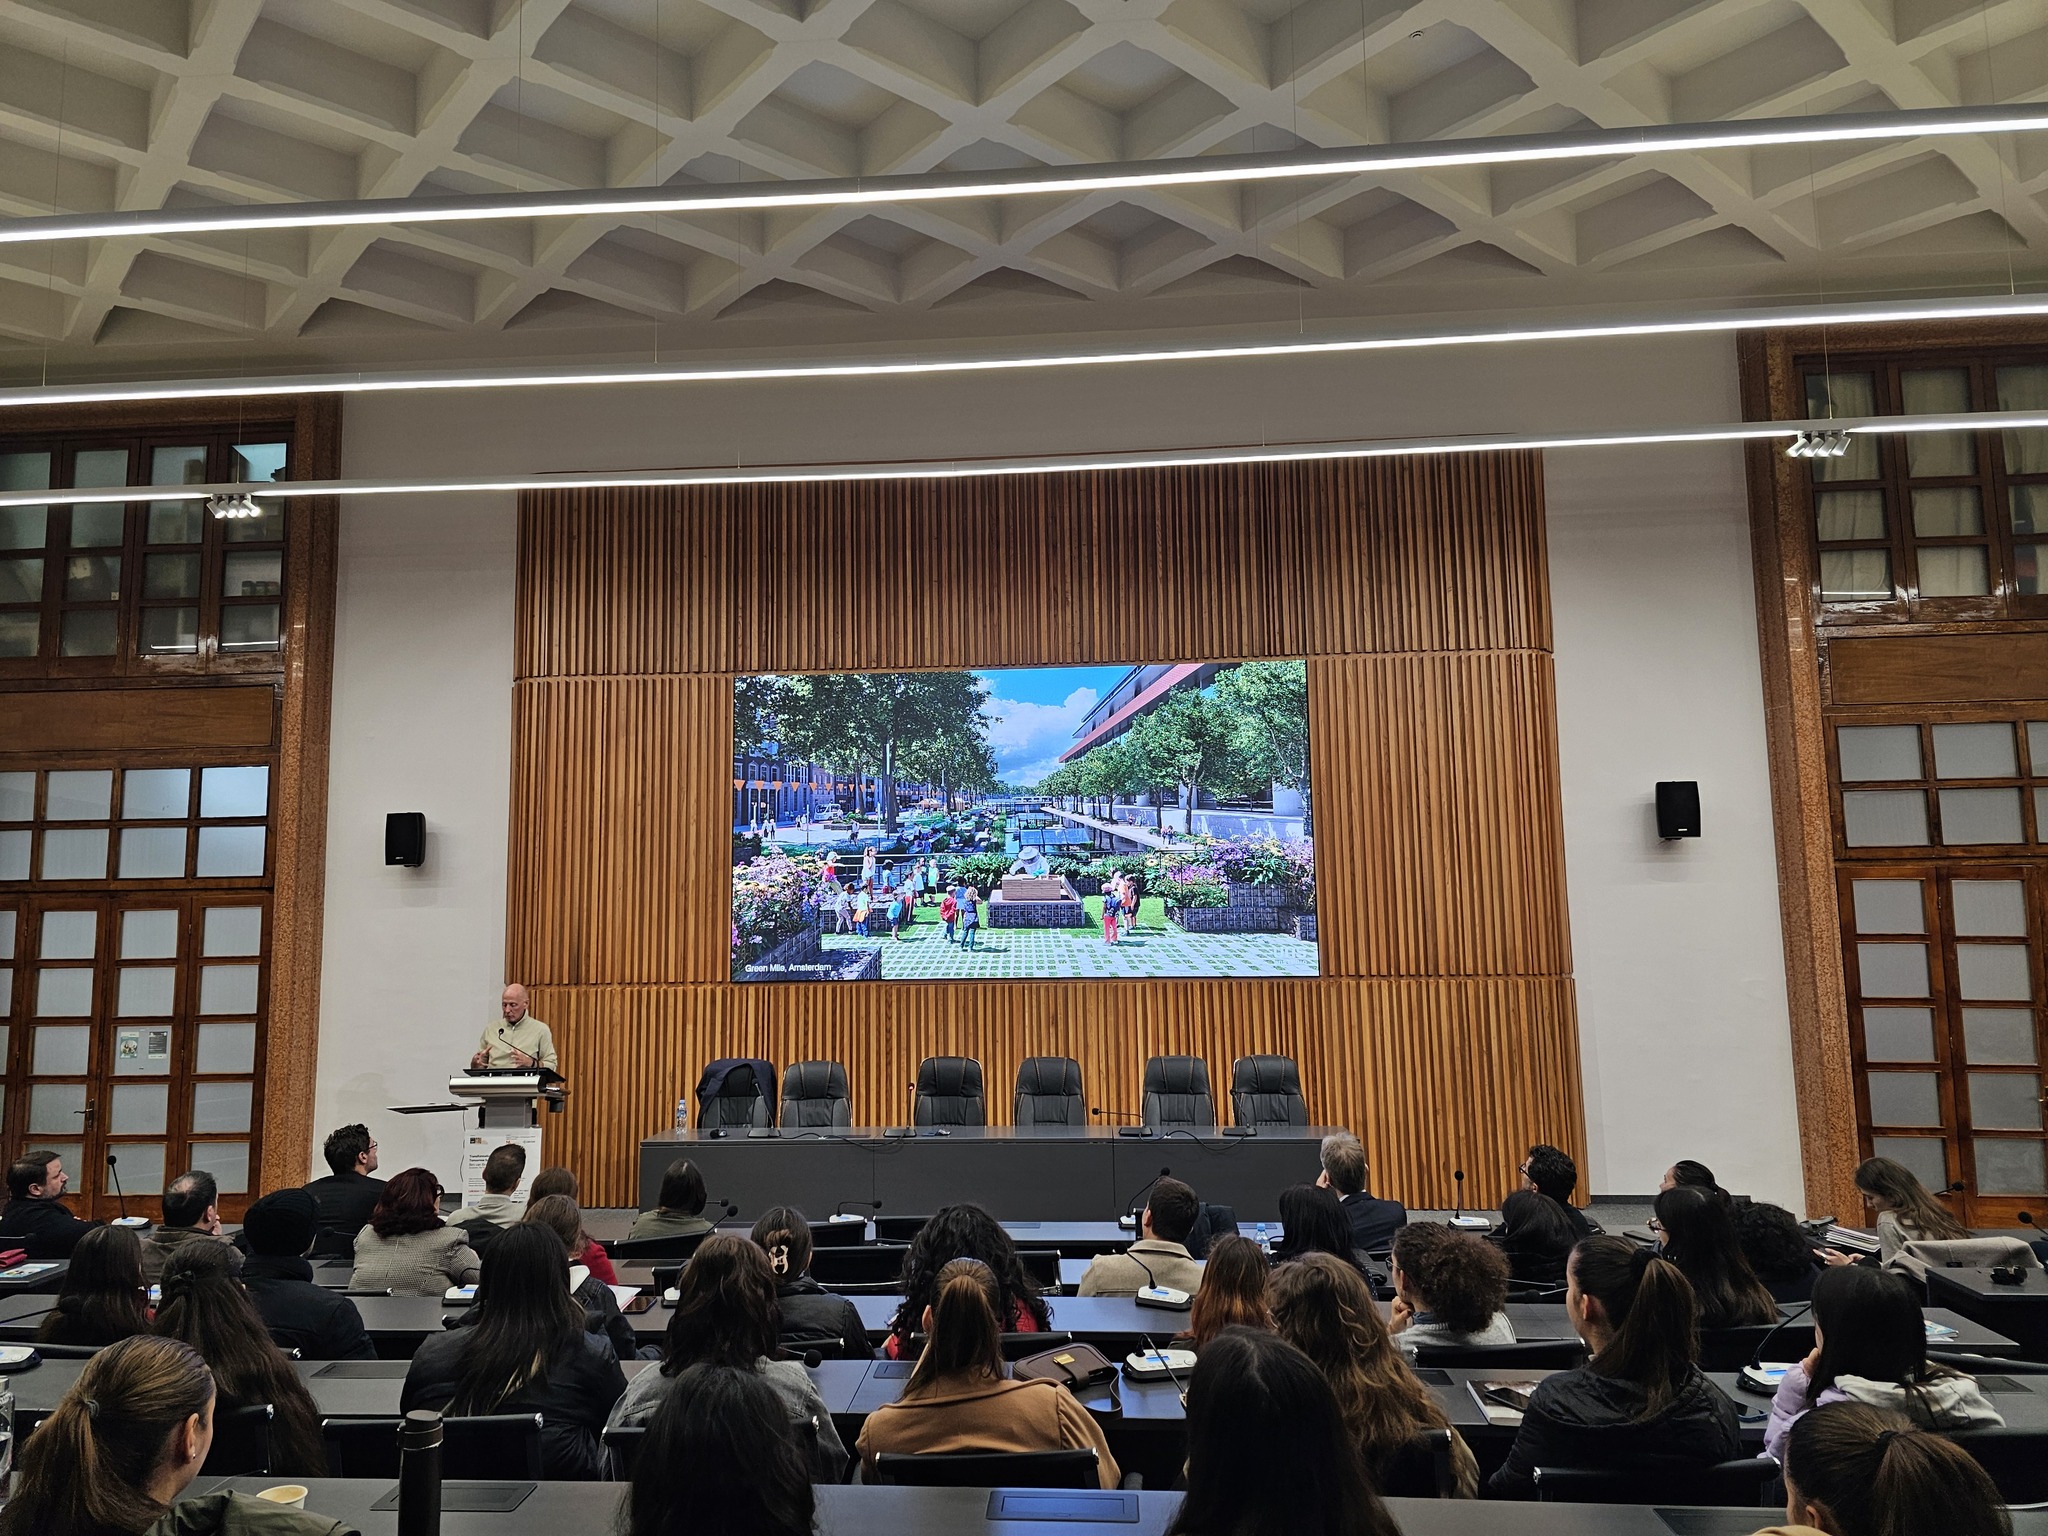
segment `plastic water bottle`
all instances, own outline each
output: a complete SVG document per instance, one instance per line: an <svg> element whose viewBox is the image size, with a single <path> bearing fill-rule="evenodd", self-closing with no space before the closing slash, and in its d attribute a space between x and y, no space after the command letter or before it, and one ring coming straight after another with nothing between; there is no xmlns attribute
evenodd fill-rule
<svg viewBox="0 0 2048 1536"><path fill-rule="evenodd" d="M1255 1241L1263 1253L1270 1259L1272 1250L1266 1222L1261 1222L1256 1225L1255 1236Z"/></svg>
<svg viewBox="0 0 2048 1536"><path fill-rule="evenodd" d="M688 1131L688 1100L685 1096L678 1099L676 1106L674 1120L674 1129L678 1134Z"/></svg>
<svg viewBox="0 0 2048 1536"><path fill-rule="evenodd" d="M15 1416L15 1398L7 1379L0 1376L0 1508L4 1508L10 1491L15 1457L14 1420Z"/></svg>

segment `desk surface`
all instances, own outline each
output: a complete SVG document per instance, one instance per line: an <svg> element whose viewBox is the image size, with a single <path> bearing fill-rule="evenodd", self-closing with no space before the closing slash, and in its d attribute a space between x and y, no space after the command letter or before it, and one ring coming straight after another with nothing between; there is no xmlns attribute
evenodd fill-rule
<svg viewBox="0 0 2048 1536"><path fill-rule="evenodd" d="M1994 1280L1989 1267L1959 1268L1938 1267L1927 1270L1928 1282L1954 1288L1976 1299L1987 1301L2027 1301L2048 1305L2048 1272L2038 1267L2025 1270L2020 1284L2003 1283Z"/></svg>

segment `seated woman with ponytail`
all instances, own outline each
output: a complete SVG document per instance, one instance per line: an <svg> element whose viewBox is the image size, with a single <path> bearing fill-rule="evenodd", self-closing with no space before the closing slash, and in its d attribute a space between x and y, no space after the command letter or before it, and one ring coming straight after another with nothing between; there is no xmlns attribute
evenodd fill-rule
<svg viewBox="0 0 2048 1536"><path fill-rule="evenodd" d="M1567 1263L1567 1316L1593 1356L1586 1366L1546 1377L1538 1386L1505 1462L1488 1483L1495 1497L1528 1498L1535 1494L1533 1471L1540 1466L1640 1472L1659 1469L1692 1470L1741 1456L1737 1408L1697 1367L1697 1309L1691 1286L1675 1265L1622 1238L1602 1235L1579 1242Z"/></svg>
<svg viewBox="0 0 2048 1536"><path fill-rule="evenodd" d="M975 1259L955 1259L938 1270L933 1299L920 1318L927 1341L899 1401L876 1409L866 1420L857 1444L864 1466L872 1469L876 1456L883 1453L1020 1452L1091 1448L1096 1452L1101 1488L1116 1489L1122 1476L1103 1434L1090 1412L1064 1387L1049 1380L1018 1380L1004 1377L998 1317L1004 1306L1003 1284L987 1265Z"/></svg>
<svg viewBox="0 0 2048 1536"><path fill-rule="evenodd" d="M1817 1531L1825 1536L2011 1536L2011 1519L1991 1478L1965 1450L1895 1414L1857 1403L1840 1401L1805 1414L1790 1430L1784 1465L1788 1524L1758 1536L1787 1536Z"/></svg>
<svg viewBox="0 0 2048 1536"><path fill-rule="evenodd" d="M109 1226L93 1226L78 1241L54 1307L37 1328L36 1342L76 1346L101 1346L151 1331L139 1238L130 1230Z"/></svg>
<svg viewBox="0 0 2048 1536"><path fill-rule="evenodd" d="M86 1362L77 1381L21 1447L19 1484L0 1519L0 1536L333 1536L360 1536L353 1527L237 1494L220 1494L179 1501L202 1468L212 1441L216 1395L213 1375L196 1351L176 1340L138 1335L111 1345Z"/></svg>
<svg viewBox="0 0 2048 1536"><path fill-rule="evenodd" d="M317 1408L301 1376L276 1344L232 1268L237 1256L225 1243L187 1242L174 1249L165 1264L156 1328L159 1335L179 1340L196 1350L212 1371L219 1396L219 1411L267 1403L275 1410L270 1429L271 1473L299 1477L324 1477L327 1467Z"/></svg>
<svg viewBox="0 0 2048 1536"><path fill-rule="evenodd" d="M841 1360L871 1359L874 1353L856 1307L847 1299L824 1290L809 1274L813 1248L809 1223L800 1211L780 1205L767 1211L752 1229L751 1239L766 1255L775 1280L776 1298L780 1308L780 1340L783 1347L799 1354L816 1345L837 1344Z"/></svg>

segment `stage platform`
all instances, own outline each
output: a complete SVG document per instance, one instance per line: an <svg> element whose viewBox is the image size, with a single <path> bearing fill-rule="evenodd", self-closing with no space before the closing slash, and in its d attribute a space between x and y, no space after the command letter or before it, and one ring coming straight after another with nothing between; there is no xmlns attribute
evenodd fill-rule
<svg viewBox="0 0 2048 1536"><path fill-rule="evenodd" d="M656 1206L663 1172L677 1156L688 1156L702 1172L709 1196L732 1201L749 1222L774 1204L793 1204L814 1220L826 1218L843 1202L879 1202L884 1215L930 1214L945 1205L971 1199L1011 1221L1112 1221L1163 1167L1193 1187L1202 1201L1233 1207L1240 1221L1276 1221L1280 1191L1320 1175L1319 1142L1329 1128L1263 1129L1251 1137L1177 1129L1145 1138L1122 1136L1111 1128L1045 1127L921 1127L913 1137L867 1128L814 1131L669 1133L642 1141L640 1149L640 1208Z"/></svg>

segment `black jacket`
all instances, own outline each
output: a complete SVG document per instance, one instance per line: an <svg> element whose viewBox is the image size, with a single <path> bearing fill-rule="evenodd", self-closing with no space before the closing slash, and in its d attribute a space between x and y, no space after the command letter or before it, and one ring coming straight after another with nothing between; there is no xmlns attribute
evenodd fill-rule
<svg viewBox="0 0 2048 1536"><path fill-rule="evenodd" d="M0 1247L22 1246L30 1260L70 1259L80 1237L99 1223L80 1220L58 1199L10 1199L0 1213Z"/></svg>
<svg viewBox="0 0 2048 1536"><path fill-rule="evenodd" d="M311 1264L303 1258L253 1254L244 1260L240 1278L276 1344L283 1350L297 1349L307 1360L368 1359L377 1355L357 1307L343 1293L311 1283Z"/></svg>
<svg viewBox="0 0 2048 1536"><path fill-rule="evenodd" d="M492 1411L498 1413L541 1413L545 1419L542 1433L543 1477L549 1480L595 1480L603 1476L601 1434L611 1407L625 1391L626 1380L606 1338L585 1332L552 1358L543 1379ZM463 1358L474 1333L470 1328L458 1328L427 1337L414 1355L402 1388L400 1413L417 1408L446 1409L460 1388Z"/></svg>
<svg viewBox="0 0 2048 1536"><path fill-rule="evenodd" d="M848 1299L828 1292L807 1274L778 1283L777 1295L781 1311L780 1343L793 1354L802 1355L807 1347L835 1341L841 1345L841 1359L862 1360L873 1358L873 1350L857 1309Z"/></svg>
<svg viewBox="0 0 2048 1536"><path fill-rule="evenodd" d="M366 1225L385 1188L385 1181L351 1172L344 1174L332 1174L309 1182L304 1189L315 1201L317 1223L322 1232L345 1237L351 1245L357 1233Z"/></svg>
<svg viewBox="0 0 2048 1536"><path fill-rule="evenodd" d="M1368 1252L1385 1252L1395 1232L1408 1222L1407 1209L1398 1201L1376 1198L1366 1191L1340 1197L1340 1203L1351 1227L1354 1248Z"/></svg>
<svg viewBox="0 0 2048 1536"><path fill-rule="evenodd" d="M1735 1405L1695 1368L1670 1405L1652 1420L1636 1421L1646 1399L1640 1387L1581 1368L1548 1376L1539 1384L1504 1464L1493 1475L1487 1487L1492 1497L1534 1498L1533 1469L1545 1466L1636 1472L1708 1466L1743 1455Z"/></svg>

